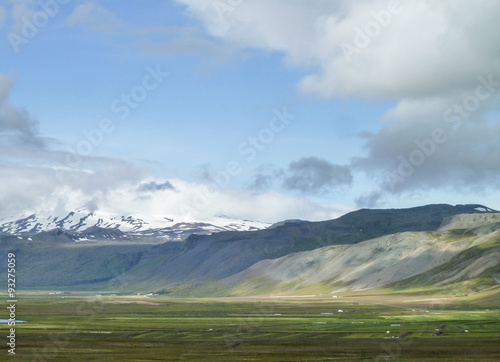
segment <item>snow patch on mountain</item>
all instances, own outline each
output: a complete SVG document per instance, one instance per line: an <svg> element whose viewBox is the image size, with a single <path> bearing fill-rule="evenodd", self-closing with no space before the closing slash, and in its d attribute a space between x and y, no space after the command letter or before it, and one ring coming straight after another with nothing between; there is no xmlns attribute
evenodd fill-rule
<svg viewBox="0 0 500 362"><path fill-rule="evenodd" d="M485 207L481 206L482 207L476 207L475 210L481 212L495 212L495 210Z"/></svg>

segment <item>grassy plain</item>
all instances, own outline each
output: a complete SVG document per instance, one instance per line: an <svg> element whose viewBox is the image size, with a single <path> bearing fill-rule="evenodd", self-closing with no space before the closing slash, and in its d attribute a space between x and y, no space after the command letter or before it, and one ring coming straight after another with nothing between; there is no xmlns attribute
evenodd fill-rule
<svg viewBox="0 0 500 362"><path fill-rule="evenodd" d="M102 295L78 293L50 294L46 291L19 293L16 308L16 317L29 323L16 325L16 355L10 359L25 361L88 361L148 361L161 360L184 361L196 360L211 361L432 361L500 361L500 315L498 299L500 290L498 286L472 296L445 297L422 291L414 291L410 294L387 290L325 297L233 298L205 299L177 299L164 296L150 297L134 295ZM0 360L9 358L6 344L2 342ZM7 325L1 324L0 334L7 336ZM7 295L0 295L1 299L7 307Z"/></svg>

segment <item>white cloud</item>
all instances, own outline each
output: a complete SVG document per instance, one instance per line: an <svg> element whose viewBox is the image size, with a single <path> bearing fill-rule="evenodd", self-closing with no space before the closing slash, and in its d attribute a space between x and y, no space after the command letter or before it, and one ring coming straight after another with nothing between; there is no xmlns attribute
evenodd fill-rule
<svg viewBox="0 0 500 362"><path fill-rule="evenodd" d="M212 221L220 214L236 219L247 219L256 221L273 222L289 219L325 220L335 218L352 209L341 205L319 205L303 198L296 198L273 192L260 194L243 191L214 189L206 185L191 183L180 180L151 179L147 173L140 174L128 165L117 160L108 160L106 170L71 170L57 171L52 167L11 165L0 163L0 176L3 186L0 192L0 219L10 217L35 213L52 214L62 214L91 204L93 209L120 215L147 215L160 218L167 217L180 221ZM160 184L169 183L172 187L159 189L149 196L140 190L140 185L153 183Z"/></svg>
<svg viewBox="0 0 500 362"><path fill-rule="evenodd" d="M92 31L106 33L106 34L115 33L124 27L124 23L118 19L116 15L103 7L91 2L86 2L86 3L76 6L72 14L67 18L67 24L71 26L81 26Z"/></svg>
<svg viewBox="0 0 500 362"><path fill-rule="evenodd" d="M110 38L121 38L114 44L119 44L120 52L125 48L149 54L210 54L214 57L220 59L226 58L232 50L223 49L212 41L202 38L196 28L179 26L165 26L161 24L138 25L122 20L113 12L95 2L88 1L82 4L77 5L66 20L66 24L71 27L79 27L89 32L95 33Z"/></svg>
<svg viewBox="0 0 500 362"><path fill-rule="evenodd" d="M60 152L47 150L46 151L25 149L23 153L16 152L16 156L5 158L0 163L0 177L2 184L0 191L0 203L3 207L0 211L0 219L20 214L28 214L44 210L63 210L70 211L83 206L95 198L105 201L112 190L138 183L144 174L123 161L110 159L96 158L86 158L80 169L64 167L59 161L64 159L65 154Z"/></svg>
<svg viewBox="0 0 500 362"><path fill-rule="evenodd" d="M161 184L167 182L174 188L166 188L155 192L148 197L138 190L136 184L109 190L105 198L99 197L93 199L102 209L111 210L115 213L134 213L167 217L177 220L190 221L210 221L220 214L236 219L247 219L256 221L273 222L294 218L313 220L323 220L337 217L352 209L341 205L318 205L306 199L291 197L274 192L256 194L248 191L215 189L206 185L188 182L177 179L168 180L158 179L143 179L140 184L149 183Z"/></svg>
<svg viewBox="0 0 500 362"><path fill-rule="evenodd" d="M15 1L11 1L12 5L13 5L12 10L12 16L13 24L11 30L12 33L17 34L23 34L22 30L25 25L27 21L31 21L35 12L35 9L37 4L35 0L17 0Z"/></svg>
<svg viewBox="0 0 500 362"><path fill-rule="evenodd" d="M317 66L320 70L304 78L300 84L300 89L305 92L315 93L327 98L336 97L399 98L448 94L468 89L473 86L478 75L491 73L500 76L500 71L497 65L500 58L500 29L496 24L500 11L500 2L492 0L483 0L472 2L465 0L445 0L437 2L415 0L401 1L399 6L391 5L395 1L345 1L299 0L291 1L267 0L242 1L229 10L221 11L214 7L219 1L189 0L176 0L187 6L190 13L202 20L210 34L224 39L241 47L256 47L284 52L288 64ZM342 47L344 43L359 49L348 58Z"/></svg>

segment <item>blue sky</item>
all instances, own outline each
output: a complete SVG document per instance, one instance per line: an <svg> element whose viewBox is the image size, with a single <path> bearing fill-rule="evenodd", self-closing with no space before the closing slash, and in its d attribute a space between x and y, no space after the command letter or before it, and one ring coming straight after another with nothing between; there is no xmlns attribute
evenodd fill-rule
<svg viewBox="0 0 500 362"><path fill-rule="evenodd" d="M218 0L126 1L0 0L0 181L2 185L0 218L45 209L63 210L83 206L106 210L128 210L193 218L221 213L273 222L285 218L326 219L360 207L407 207L430 203L483 203L499 209L500 161L494 156L498 145L499 31L496 25L500 7L496 1L439 1L439 5L418 1L394 1ZM152 182L160 185L168 181L174 187L146 195L139 193L140 185ZM285 124L276 114L288 114Z"/></svg>

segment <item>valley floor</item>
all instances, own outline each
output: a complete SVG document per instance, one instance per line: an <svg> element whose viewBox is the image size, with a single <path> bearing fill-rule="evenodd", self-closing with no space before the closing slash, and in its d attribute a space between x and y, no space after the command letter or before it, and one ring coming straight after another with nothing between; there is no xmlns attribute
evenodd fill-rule
<svg viewBox="0 0 500 362"><path fill-rule="evenodd" d="M178 299L162 296L148 297L143 295L127 296L38 292L22 293L18 295L16 318L28 321L16 326L16 356L18 360L49 361L55 360L144 361L164 360L181 361L195 360L212 361L418 361L496 361L500 360L500 317L497 286L483 295L453 300L432 295L366 294L333 296L329 298L304 297L199 299ZM7 359L9 347L2 343L0 360ZM9 327L0 323L0 333L7 336Z"/></svg>

